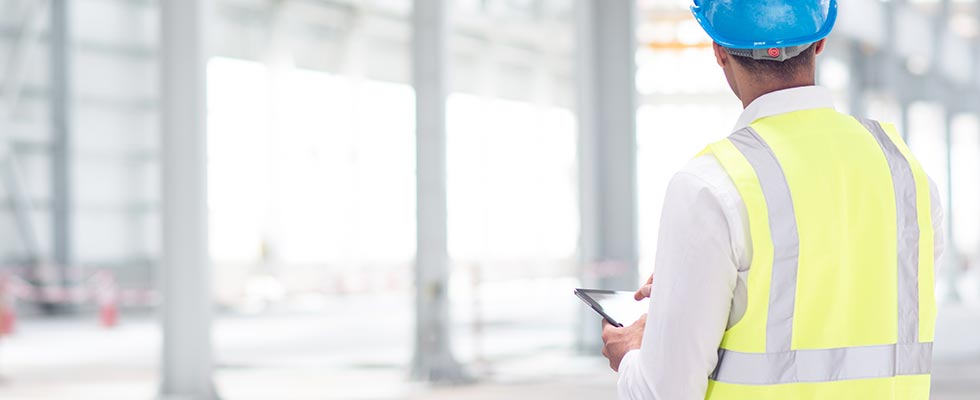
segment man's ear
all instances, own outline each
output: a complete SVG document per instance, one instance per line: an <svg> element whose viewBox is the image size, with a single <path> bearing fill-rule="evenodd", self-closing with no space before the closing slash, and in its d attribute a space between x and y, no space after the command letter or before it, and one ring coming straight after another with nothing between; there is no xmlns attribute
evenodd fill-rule
<svg viewBox="0 0 980 400"><path fill-rule="evenodd" d="M729 54L725 51L723 47L718 44L717 42L713 42L712 45L717 64L723 68L727 66L729 62Z"/></svg>
<svg viewBox="0 0 980 400"><path fill-rule="evenodd" d="M822 53L825 47L826 42L826 38L822 39L814 44L815 48L815 54L818 55Z"/></svg>

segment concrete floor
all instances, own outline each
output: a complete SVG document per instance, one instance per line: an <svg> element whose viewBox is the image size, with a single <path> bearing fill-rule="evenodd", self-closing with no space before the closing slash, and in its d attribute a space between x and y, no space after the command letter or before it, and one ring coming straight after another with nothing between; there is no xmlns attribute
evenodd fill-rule
<svg viewBox="0 0 980 400"><path fill-rule="evenodd" d="M369 400L381 399L420 400L580 399L615 399L615 376L601 361L567 356L555 356L552 361L534 362L542 369L532 373L527 371L491 376L476 384L450 387L433 387L406 381L404 372L397 369L276 368L272 369L220 368L216 374L216 382L223 399L256 400L278 399L295 400L318 399ZM156 379L154 369L125 369L105 367L68 369L10 375L0 382L0 398L13 400L62 399L153 399ZM980 359L955 363L939 363L934 374L933 400L975 400L980 398ZM575 372L553 373L559 368L564 368L575 364ZM559 358L567 359L567 363L554 363Z"/></svg>
<svg viewBox="0 0 980 400"><path fill-rule="evenodd" d="M560 399L615 399L616 376L601 357L579 355L572 351L571 317L577 305L574 300L549 303L543 300L570 297L561 285L535 288L547 293L534 310L502 302L482 313L484 320L481 330L475 330L466 307L455 309L455 351L480 379L476 384L451 387L435 387L407 381L406 361L411 357L410 301L400 295L334 299L304 311L272 312L257 316L225 316L215 320L214 337L217 368L214 381L224 400L280 399L407 400ZM94 399L105 400L154 399L158 385L159 333L155 320L149 316L123 316L121 325L109 330L99 327L94 317L22 320L15 335L0 339L0 400ZM933 376L934 400L980 400L980 356L963 353L936 361Z"/></svg>

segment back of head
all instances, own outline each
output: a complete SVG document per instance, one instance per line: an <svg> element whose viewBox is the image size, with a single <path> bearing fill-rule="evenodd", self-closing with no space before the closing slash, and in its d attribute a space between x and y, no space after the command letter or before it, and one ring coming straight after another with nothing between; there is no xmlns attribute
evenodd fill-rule
<svg viewBox="0 0 980 400"><path fill-rule="evenodd" d="M716 57L723 68L732 90L746 106L762 94L787 88L814 84L815 74L815 55L819 54L836 21L838 5L836 0L693 0L692 12L698 22L716 44Z"/></svg>
<svg viewBox="0 0 980 400"><path fill-rule="evenodd" d="M775 76L793 76L813 64L814 48L812 44L825 38L832 31L837 15L837 0L694 0L692 12L707 34L730 54L734 55L737 62L751 72Z"/></svg>

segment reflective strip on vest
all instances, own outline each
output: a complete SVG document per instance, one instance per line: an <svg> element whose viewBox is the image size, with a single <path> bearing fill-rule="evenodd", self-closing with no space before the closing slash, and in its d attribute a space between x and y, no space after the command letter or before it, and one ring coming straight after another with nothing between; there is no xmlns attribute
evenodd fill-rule
<svg viewBox="0 0 980 400"><path fill-rule="evenodd" d="M930 374L932 354L932 342L905 345L864 346L816 350L799 350L776 353L742 353L723 349L719 351L718 366L710 378L716 381L735 384L756 385L826 382L857 379L880 378L907 375Z"/></svg>
<svg viewBox="0 0 980 400"><path fill-rule="evenodd" d="M774 249L766 332L766 353L786 352L791 350L792 326L795 302L797 275L799 260L799 239L796 218L775 218L769 217L772 244ZM770 216L795 216L789 187L782 169L772 151L760 136L751 128L745 128L731 135L729 139L750 163L757 174Z"/></svg>
<svg viewBox="0 0 980 400"><path fill-rule="evenodd" d="M932 343L918 343L918 306L919 231L916 202L916 188L911 165L876 121L860 121L876 140L885 156L892 176L896 202L898 267L898 344L808 350L792 350L793 322L799 261L799 235L789 186L782 169L772 150L754 129L747 127L732 134L729 139L754 169L765 199L774 251L766 330L766 353L749 353L720 349L717 366L710 378L718 382L748 385L764 385L823 382L927 374L931 372Z"/></svg>
<svg viewBox="0 0 980 400"><path fill-rule="evenodd" d="M918 315L919 299L918 295L919 241L920 237L916 204L916 188L911 166L877 121L861 120L862 124L872 133L885 155L893 177L897 213L898 247L898 344L918 344Z"/></svg>

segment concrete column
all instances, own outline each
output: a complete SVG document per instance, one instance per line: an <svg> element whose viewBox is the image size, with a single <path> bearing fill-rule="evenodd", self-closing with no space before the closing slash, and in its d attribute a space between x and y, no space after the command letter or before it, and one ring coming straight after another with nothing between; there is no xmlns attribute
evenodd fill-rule
<svg viewBox="0 0 980 400"><path fill-rule="evenodd" d="M945 244L943 258L942 275L949 288L947 300L954 303L959 303L961 299L957 285L960 277L961 267L961 259L953 235L954 231L953 224L955 219L953 195L952 160L952 124L955 113L950 109L949 103L944 103L944 129L946 164L946 189L944 211L944 234Z"/></svg>
<svg viewBox="0 0 980 400"><path fill-rule="evenodd" d="M852 40L849 44L849 63L850 75L848 87L848 98L850 110L850 114L857 117L867 117L867 105L865 97L867 92L868 84L866 75L867 67L867 56L862 49L861 43Z"/></svg>
<svg viewBox="0 0 980 400"><path fill-rule="evenodd" d="M71 211L72 199L72 190L70 169L71 163L71 58L69 4L68 0L52 0L50 11L50 39L49 44L51 97L50 95L52 132L51 177L52 213L52 243L53 261L58 265L61 285L67 286L73 283L77 278L72 270L72 231L73 227Z"/></svg>
<svg viewBox="0 0 980 400"><path fill-rule="evenodd" d="M909 113L910 106L910 102L903 98L899 98L899 110L900 114L899 119L900 129L900 133L904 141L907 143L909 139L910 131L910 111Z"/></svg>
<svg viewBox="0 0 980 400"><path fill-rule="evenodd" d="M971 71L973 71L970 80L972 84L971 86L975 88L980 86L980 37L974 39L971 48L972 52L971 59L972 66ZM976 109L977 105L980 105L980 99L974 97L976 103L973 103L973 107L967 109L972 110L979 119L980 117L980 110ZM980 2L977 2L974 7L975 16L976 15L980 16ZM980 243L976 243L975 246L980 246ZM974 133L980 135L980 132ZM967 97L971 95L963 95ZM977 268L975 264L973 268ZM973 93L972 96L977 96ZM978 205L972 205L975 207Z"/></svg>
<svg viewBox="0 0 980 400"><path fill-rule="evenodd" d="M951 5L951 0L940 0L939 9L933 17L933 45L929 76L932 83L929 88L938 99L943 108L944 118L943 124L945 144L946 168L946 193L944 230L945 244L943 259L942 273L949 289L946 300L955 303L961 302L961 297L957 286L961 273L961 259L953 235L953 224L955 220L955 214L953 197L952 156L952 123L956 112L951 107L957 99L952 98L948 92L954 88L948 82L942 67L942 62L945 58L943 51L943 39L948 28Z"/></svg>
<svg viewBox="0 0 980 400"><path fill-rule="evenodd" d="M578 86L579 148L579 202L581 222L579 253L581 283L583 287L624 290L635 290L639 282L637 270L638 248L636 169L636 120L637 98L635 84L635 61L636 43L635 32L636 6L634 0L576 0L577 41L576 68ZM581 306L577 339L580 350L592 352L600 346L600 321L591 310Z"/></svg>
<svg viewBox="0 0 980 400"><path fill-rule="evenodd" d="M413 379L444 383L455 383L467 380L467 375L452 354L450 343L450 328L448 286L450 273L447 240L446 103L448 92L448 64L447 60L448 30L446 0L415 0L413 20L412 76L416 99L417 248L415 272L416 296L416 318L415 343L412 370Z"/></svg>
<svg viewBox="0 0 980 400"><path fill-rule="evenodd" d="M212 354L210 325L212 316L211 279L208 251L207 169L206 126L206 34L207 0L168 0L159 2L161 13L161 37L160 52L161 96L160 109L162 156L162 256L159 274L163 302L161 311L163 330L161 399L217 399L212 381Z"/></svg>

